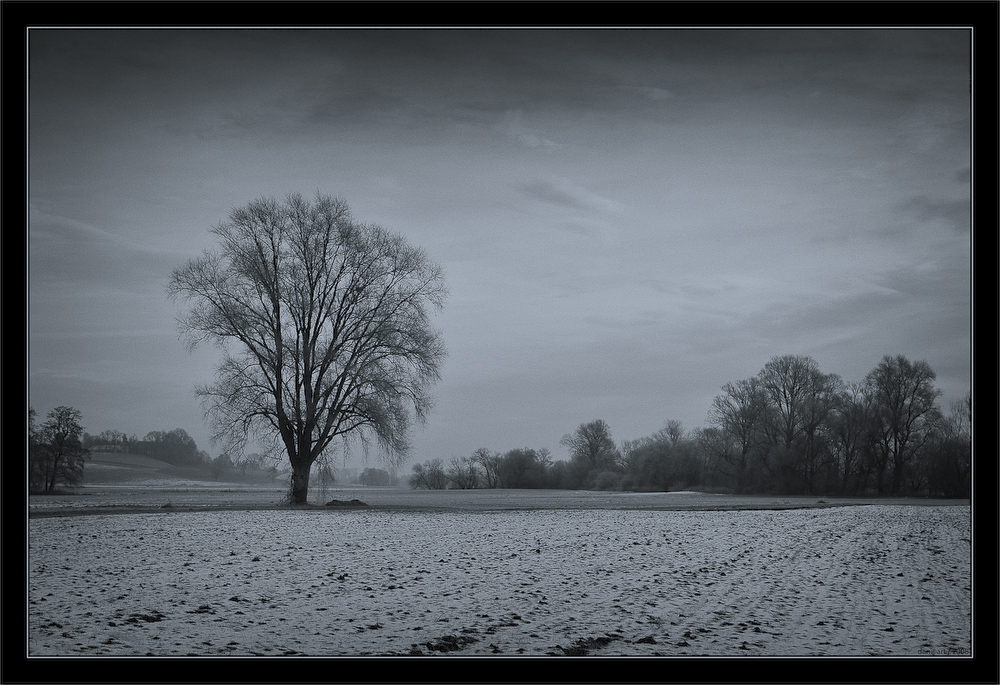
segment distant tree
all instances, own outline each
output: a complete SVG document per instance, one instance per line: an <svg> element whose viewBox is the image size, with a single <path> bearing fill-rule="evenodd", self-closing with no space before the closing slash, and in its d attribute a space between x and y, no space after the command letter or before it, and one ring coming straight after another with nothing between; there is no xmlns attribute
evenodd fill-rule
<svg viewBox="0 0 1000 685"><path fill-rule="evenodd" d="M682 422L675 420L668 420L663 428L655 435L672 446L678 445L685 436L685 431Z"/></svg>
<svg viewBox="0 0 1000 685"><path fill-rule="evenodd" d="M897 494L903 486L905 469L917 456L932 434L933 425L941 417L935 401L942 393L933 386L936 375L926 361L912 362L902 355L887 356L866 377L865 381L873 402L875 444L882 462L891 468L890 493ZM879 473L879 494L883 492L884 486Z"/></svg>
<svg viewBox="0 0 1000 685"><path fill-rule="evenodd" d="M552 456L550 450L544 447L537 450L537 457L539 462L546 468L552 465L555 461Z"/></svg>
<svg viewBox="0 0 1000 685"><path fill-rule="evenodd" d="M801 433L803 419L802 414L804 400L812 384L814 375L818 373L818 366L812 358L798 355L786 355L772 358L757 375L772 410L766 428L774 445L791 451Z"/></svg>
<svg viewBox="0 0 1000 685"><path fill-rule="evenodd" d="M862 383L854 383L844 387L839 393L828 421L831 438L831 447L836 462L840 480L839 489L841 494L859 493L864 489L866 454L870 447L869 430L872 416L869 398Z"/></svg>
<svg viewBox="0 0 1000 685"><path fill-rule="evenodd" d="M220 251L195 259L173 272L168 293L194 303L179 324L193 345L209 339L223 346L223 358L213 385L199 389L218 438L238 448L254 437L282 449L292 469L288 501L293 504L307 503L310 468L335 440L375 442L390 463L400 463L407 453L410 410L421 421L432 404L428 393L446 353L439 333L431 327L428 307L441 308L446 293L441 269L401 237L377 226L354 221L345 202L319 194L312 203L293 193L283 201L262 198L234 211L212 231L220 240Z"/></svg>
<svg viewBox="0 0 1000 685"><path fill-rule="evenodd" d="M114 451L121 451L124 444L128 437L121 431L110 429L101 432L97 437L102 444L111 446Z"/></svg>
<svg viewBox="0 0 1000 685"><path fill-rule="evenodd" d="M92 451L121 452L126 451L127 439L127 435L119 431L112 429L103 431L95 436L85 432L83 435L82 442L84 447Z"/></svg>
<svg viewBox="0 0 1000 685"><path fill-rule="evenodd" d="M546 477L546 482L549 487L560 489L571 489L577 487L576 477L572 470L570 462L565 460L555 460L547 470Z"/></svg>
<svg viewBox="0 0 1000 685"><path fill-rule="evenodd" d="M570 450L571 464L581 485L587 487L598 473L605 471L610 472L620 471L621 455L612 438L609 426L602 420L598 419L579 426L574 433L563 436L559 442Z"/></svg>
<svg viewBox="0 0 1000 685"><path fill-rule="evenodd" d="M644 439L627 439L621 441L619 446L620 462L627 471L634 469L635 456L637 451L644 443Z"/></svg>
<svg viewBox="0 0 1000 685"><path fill-rule="evenodd" d="M44 470L40 465L42 445L41 447L42 438L37 421L37 411L29 405L28 416L28 467L29 489L33 491L39 491L44 489Z"/></svg>
<svg viewBox="0 0 1000 685"><path fill-rule="evenodd" d="M224 480L232 476L235 471L235 467L231 459L228 454L223 453L210 462L210 472L213 479L217 481Z"/></svg>
<svg viewBox="0 0 1000 685"><path fill-rule="evenodd" d="M482 486L488 488L495 488L499 487L499 473L502 457L503 456L486 448L480 448L473 453L472 458L475 462L479 464L481 471Z"/></svg>
<svg viewBox="0 0 1000 685"><path fill-rule="evenodd" d="M454 457L450 462L446 472L447 478L451 486L460 489L474 489L480 487L480 469L477 462L474 457Z"/></svg>
<svg viewBox="0 0 1000 685"><path fill-rule="evenodd" d="M833 464L826 440L825 422L836 401L842 382L837 375L821 373L816 362L811 357L800 355L785 355L772 358L759 373L758 377L768 401L768 410L765 431L769 438L771 459L767 465L774 480L772 484L782 490L814 492L826 466Z"/></svg>
<svg viewBox="0 0 1000 685"><path fill-rule="evenodd" d="M725 441L714 441L715 454L732 468L737 492L747 491L754 461L761 451L761 446L765 439L765 423L768 413L767 396L759 378L754 377L722 386L723 393L714 398L708 422L720 429L732 439L732 447Z"/></svg>
<svg viewBox="0 0 1000 685"><path fill-rule="evenodd" d="M690 430L689 438L695 445L701 464L701 486L716 488L735 488L734 480L730 474L730 468L723 455L734 450L732 438L718 427L709 426L704 428L700 427Z"/></svg>
<svg viewBox="0 0 1000 685"><path fill-rule="evenodd" d="M361 471L358 477L358 483L365 486L378 487L386 487L392 485L393 480L391 475L387 470L375 468L367 467Z"/></svg>
<svg viewBox="0 0 1000 685"><path fill-rule="evenodd" d="M428 489L433 490L444 489L447 487L448 481L441 459L435 459L419 464L415 464L412 468L413 472L409 479L409 484L412 489Z"/></svg>
<svg viewBox="0 0 1000 685"><path fill-rule="evenodd" d="M673 477L671 465L672 447L668 442L657 440L644 440L630 450L628 465L628 478L626 482L629 489L636 490L644 490L665 491L669 490Z"/></svg>
<svg viewBox="0 0 1000 685"><path fill-rule="evenodd" d="M50 411L45 422L41 426L35 427L35 410L29 407L29 488L34 491L53 492L60 485L76 486L82 481L84 465L89 456L88 450L83 447L82 440L84 432L81 425L82 415L80 411L67 406L60 406Z"/></svg>
<svg viewBox="0 0 1000 685"><path fill-rule="evenodd" d="M833 448L833 435L829 428L845 382L836 374L815 373L802 406L802 437L797 456L797 474L806 491L811 494L837 486L838 471Z"/></svg>
<svg viewBox="0 0 1000 685"><path fill-rule="evenodd" d="M624 441L622 445L623 461L627 475L622 484L629 489L666 491L680 487L689 487L702 482L703 458L700 442L687 435L681 422L669 419L662 429L651 435L637 440Z"/></svg>
<svg viewBox="0 0 1000 685"><path fill-rule="evenodd" d="M940 430L925 452L923 470L927 479L927 488L930 494L966 498L971 496L972 474L971 393L967 393L964 399L952 404L950 415L941 422Z"/></svg>
<svg viewBox="0 0 1000 685"><path fill-rule="evenodd" d="M268 458L263 454L255 452L255 453L244 454L238 455L235 464L239 470L241 477L244 481L249 480L257 480L261 478L262 473L268 470Z"/></svg>
<svg viewBox="0 0 1000 685"><path fill-rule="evenodd" d="M176 428L170 431L151 431L145 437L144 441L149 455L176 465L194 465L200 463L201 457L195 441L183 428Z"/></svg>
<svg viewBox="0 0 1000 685"><path fill-rule="evenodd" d="M702 463L696 442L692 440L682 440L675 442L661 438L647 440L634 450L630 471L630 482L633 489L668 491L674 489L690 487L700 483L702 478Z"/></svg>
<svg viewBox="0 0 1000 685"><path fill-rule="evenodd" d="M952 403L950 418L955 437L961 440L971 443L972 439L972 403L971 392L967 392L962 400Z"/></svg>
<svg viewBox="0 0 1000 685"><path fill-rule="evenodd" d="M547 450L536 451L530 448L516 448L508 451L501 457L498 472L498 482L500 488L535 488L543 486L547 468L551 463Z"/></svg>

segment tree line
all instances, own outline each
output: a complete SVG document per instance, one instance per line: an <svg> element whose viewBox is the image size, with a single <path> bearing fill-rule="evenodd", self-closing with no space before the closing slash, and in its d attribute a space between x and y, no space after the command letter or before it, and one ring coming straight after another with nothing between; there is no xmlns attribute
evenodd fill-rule
<svg viewBox="0 0 1000 685"><path fill-rule="evenodd" d="M150 431L141 440L134 434L130 436L118 430L107 430L95 435L83 433L82 442L84 447L94 452L125 453L152 457L179 466L200 466L213 461L208 453L199 449L194 439L182 427L167 431Z"/></svg>
<svg viewBox="0 0 1000 685"><path fill-rule="evenodd" d="M259 453L240 454L234 459L229 453L223 453L213 458L205 451L198 448L195 440L181 427L166 431L159 430L148 432L141 440L134 434L130 436L118 430L107 430L95 435L83 432L82 445L91 452L123 453L151 457L188 471L190 475L205 477L217 481L270 481L278 476L278 466L274 459Z"/></svg>
<svg viewBox="0 0 1000 685"><path fill-rule="evenodd" d="M569 460L554 461L547 450L515 449L502 454L483 448L468 456L453 458L447 465L440 458L415 465L408 482L412 488L556 488L647 491L665 491L692 488L723 492L828 495L902 495L970 497L972 461L971 392L944 413L937 404L941 391L934 387L935 373L925 361L911 361L902 355L886 356L860 382L848 383L836 374L823 373L814 359L799 354L774 357L755 376L724 385L711 404L706 427L687 431L679 421L670 420L653 435L616 444L604 420L585 422L559 442L569 450Z"/></svg>

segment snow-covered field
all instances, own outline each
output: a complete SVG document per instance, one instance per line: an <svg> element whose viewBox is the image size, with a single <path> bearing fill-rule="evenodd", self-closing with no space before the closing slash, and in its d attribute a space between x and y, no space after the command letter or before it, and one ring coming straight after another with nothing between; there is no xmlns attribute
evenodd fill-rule
<svg viewBox="0 0 1000 685"><path fill-rule="evenodd" d="M877 505L805 509L720 511L572 510L417 511L356 508L181 511L43 517L29 519L28 656L133 655L566 655L967 655L971 649L970 507Z"/></svg>

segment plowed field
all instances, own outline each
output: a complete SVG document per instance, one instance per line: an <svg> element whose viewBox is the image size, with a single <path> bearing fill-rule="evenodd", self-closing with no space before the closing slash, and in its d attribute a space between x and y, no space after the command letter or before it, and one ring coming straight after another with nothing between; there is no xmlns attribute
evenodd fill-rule
<svg viewBox="0 0 1000 685"><path fill-rule="evenodd" d="M57 655L585 655L616 656L733 655L963 655L971 652L971 524L969 507L882 504L782 509L775 501L768 507L724 509L522 508L438 509L351 506L302 509L213 508L110 513L111 504L82 515L33 517L29 521L28 656Z"/></svg>

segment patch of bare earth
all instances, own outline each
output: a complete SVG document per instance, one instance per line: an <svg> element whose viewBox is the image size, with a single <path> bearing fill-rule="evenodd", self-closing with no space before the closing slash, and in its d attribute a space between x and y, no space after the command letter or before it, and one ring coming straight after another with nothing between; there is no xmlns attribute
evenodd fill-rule
<svg viewBox="0 0 1000 685"><path fill-rule="evenodd" d="M780 511L578 511L404 512L369 509L176 512L37 518L29 520L28 655L603 655L879 655L964 654L971 649L970 509L966 506L872 506Z"/></svg>

